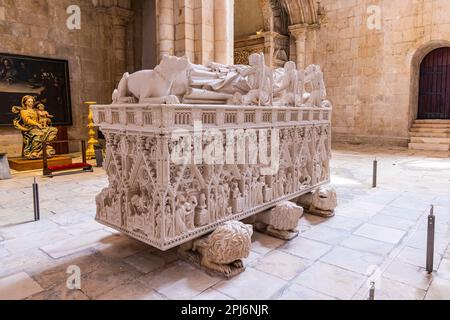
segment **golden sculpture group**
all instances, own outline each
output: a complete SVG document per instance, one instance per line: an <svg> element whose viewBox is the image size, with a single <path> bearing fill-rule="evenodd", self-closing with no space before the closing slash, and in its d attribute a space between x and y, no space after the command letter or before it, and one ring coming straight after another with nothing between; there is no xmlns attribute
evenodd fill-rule
<svg viewBox="0 0 450 320"><path fill-rule="evenodd" d="M23 138L23 147L22 156L27 159L38 159L43 158L44 142L50 142L56 140L58 129L51 126L51 120L52 116L45 110L45 106L41 103L37 103L36 99L32 96L27 95L22 98L21 107L15 106L12 109L12 113L17 114L17 118L13 120L14 127L22 132ZM51 146L47 144L46 149L47 157L53 157L55 154L55 149Z"/></svg>

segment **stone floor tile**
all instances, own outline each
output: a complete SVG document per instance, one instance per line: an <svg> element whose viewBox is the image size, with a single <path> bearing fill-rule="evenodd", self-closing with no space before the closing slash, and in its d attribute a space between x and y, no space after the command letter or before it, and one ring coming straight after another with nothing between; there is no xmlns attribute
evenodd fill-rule
<svg viewBox="0 0 450 320"><path fill-rule="evenodd" d="M3 247L4 246L0 244L0 258L3 258L9 256L11 253Z"/></svg>
<svg viewBox="0 0 450 320"><path fill-rule="evenodd" d="M359 236L365 237L371 239L390 243L395 244L399 243L406 233L406 232L399 230L391 228L379 226L371 224L365 224L358 229L352 234Z"/></svg>
<svg viewBox="0 0 450 320"><path fill-rule="evenodd" d="M24 299L44 290L35 281L24 272L18 273L4 278L0 278L0 300L19 300Z"/></svg>
<svg viewBox="0 0 450 320"><path fill-rule="evenodd" d="M65 257L57 260L51 265L47 267L43 265L40 267L35 267L33 271L30 271L30 275L45 289L48 289L62 283L65 283L70 275L67 272L71 266L76 266L80 269L81 275L86 274L103 267L108 267L109 262L99 253L91 249L89 249L74 255Z"/></svg>
<svg viewBox="0 0 450 320"><path fill-rule="evenodd" d="M47 232L32 233L31 235L24 234L20 237L15 238L10 240L3 241L4 248L11 252L21 252L25 251L42 246L63 240L69 237L68 233L64 231L59 229L55 229Z"/></svg>
<svg viewBox="0 0 450 320"><path fill-rule="evenodd" d="M427 291L415 288L393 280L382 277L380 279L376 279L375 300L423 300ZM367 300L369 296L369 285L362 287L358 295L357 300Z"/></svg>
<svg viewBox="0 0 450 320"><path fill-rule="evenodd" d="M413 209L407 208L409 209L395 207L391 206L387 206L378 214L382 215L386 215L395 217L400 218L405 220L409 220L413 222L417 222L418 219L425 214L426 211L421 209Z"/></svg>
<svg viewBox="0 0 450 320"><path fill-rule="evenodd" d="M193 300L208 300L212 301L223 300L232 300L232 298L227 296L224 294L214 289L211 288L206 290L194 298Z"/></svg>
<svg viewBox="0 0 450 320"><path fill-rule="evenodd" d="M284 287L288 284L288 282L255 269L251 268L247 268L245 272L229 280L224 280L215 285L214 288L215 289L226 295L239 300L245 299L256 300L267 300L273 297Z"/></svg>
<svg viewBox="0 0 450 320"><path fill-rule="evenodd" d="M167 299L148 286L146 286L137 280L134 280L130 282L119 286L107 292L96 297L95 300L167 300Z"/></svg>
<svg viewBox="0 0 450 320"><path fill-rule="evenodd" d="M448 280L450 280L450 259L443 259L440 264L438 268L437 275L439 277ZM450 297L449 298L450 300Z"/></svg>
<svg viewBox="0 0 450 320"><path fill-rule="evenodd" d="M385 242L379 241L358 236L353 235L343 241L340 245L341 246L360 251L368 252L373 254L387 256L393 249L395 245Z"/></svg>
<svg viewBox="0 0 450 320"><path fill-rule="evenodd" d="M352 203L350 203L345 206L339 207L337 207L335 212L336 216L345 217L364 221L368 221L369 220L379 212L363 210L363 208L355 207L352 206Z"/></svg>
<svg viewBox="0 0 450 320"><path fill-rule="evenodd" d="M279 250L310 260L314 261L318 259L330 250L332 247L329 245L315 241L300 237L293 240L286 243L286 244L279 248Z"/></svg>
<svg viewBox="0 0 450 320"><path fill-rule="evenodd" d="M366 279L367 278L357 273L345 270L341 268L320 262L316 262L316 263L303 272L295 279L295 283L319 292L339 299L350 300L357 292Z"/></svg>
<svg viewBox="0 0 450 320"><path fill-rule="evenodd" d="M278 250L274 250L262 258L256 263L252 265L253 268L278 277L288 281L296 277L300 272L308 267L313 262Z"/></svg>
<svg viewBox="0 0 450 320"><path fill-rule="evenodd" d="M426 249L419 249L406 246L402 249L400 253L397 257L398 260L420 267L425 268L426 266ZM442 256L436 253L435 252L434 261L434 265L436 269L439 265L442 258Z"/></svg>
<svg viewBox="0 0 450 320"><path fill-rule="evenodd" d="M438 233L446 234L450 234L450 222L444 221L440 218L442 217L437 217L435 223L435 232ZM423 217L423 219L419 222L418 229L418 230L422 231L426 231L428 228L428 219L425 218L427 217Z"/></svg>
<svg viewBox="0 0 450 320"><path fill-rule="evenodd" d="M394 260L383 273L384 278L385 277L419 289L427 290L432 278L426 271L424 268L419 267L415 266L396 260Z"/></svg>
<svg viewBox="0 0 450 320"><path fill-rule="evenodd" d="M414 227L415 225L414 221L399 218L397 217L382 214L378 214L372 218L369 222L371 224L397 229L405 231L407 231Z"/></svg>
<svg viewBox="0 0 450 320"><path fill-rule="evenodd" d="M155 273L155 272L143 276L138 279L143 284L152 288L169 299L172 300L190 300L217 283L222 280L219 278L210 276L202 270L196 268L182 261L177 261L159 272Z"/></svg>
<svg viewBox="0 0 450 320"><path fill-rule="evenodd" d="M39 250L33 249L33 250L14 253L1 259L0 268L0 277L3 277L23 271L27 271L31 272L34 270L43 268L54 263L53 259L43 252Z"/></svg>
<svg viewBox="0 0 450 320"><path fill-rule="evenodd" d="M250 253L248 257L243 259L242 259L244 263L244 266L251 266L256 263L260 258L264 256L264 255L251 250L250 249Z"/></svg>
<svg viewBox="0 0 450 320"><path fill-rule="evenodd" d="M329 219L320 224L321 226L325 226L337 229L343 229L341 230L351 231L355 229L359 226L364 222L360 220L346 217L342 216L336 216L334 217Z"/></svg>
<svg viewBox="0 0 450 320"><path fill-rule="evenodd" d="M382 205L386 205L391 202L395 200L397 198L402 194L402 192L395 190L389 189L385 189L382 187L378 187L368 191L367 195L360 197L359 200L361 201L374 203Z"/></svg>
<svg viewBox="0 0 450 320"><path fill-rule="evenodd" d="M313 290L294 283L294 284L283 290L279 297L277 297L277 300L335 300L334 298Z"/></svg>
<svg viewBox="0 0 450 320"><path fill-rule="evenodd" d="M99 296L134 279L138 278L142 274L130 266L123 263L113 262L103 264L101 268L98 268L89 273L81 273L81 289L89 298L95 299Z"/></svg>
<svg viewBox="0 0 450 320"><path fill-rule="evenodd" d="M348 237L349 233L346 231L325 226L317 226L301 234L300 237L318 241L333 245L338 244Z"/></svg>
<svg viewBox="0 0 450 320"><path fill-rule="evenodd" d="M176 248L174 248L167 251L161 251L157 249L148 249L151 250L156 255L160 257L168 264L176 261L180 259L179 258L177 251L178 249Z"/></svg>
<svg viewBox="0 0 450 320"><path fill-rule="evenodd" d="M412 236L408 238L406 242L408 246L415 248L422 249L426 249L427 245L427 231L423 230L417 230ZM436 254L442 255L445 253L450 241L448 235L436 233L435 236L434 250Z"/></svg>
<svg viewBox="0 0 450 320"><path fill-rule="evenodd" d="M84 234L103 229L105 227L104 226L97 222L92 218L90 220L80 223L63 226L60 228L62 229L68 233L75 236L79 236Z"/></svg>
<svg viewBox="0 0 450 320"><path fill-rule="evenodd" d="M426 295L425 299L428 300L449 300L450 298L450 280L442 279L438 277L435 277L432 282L430 287Z"/></svg>
<svg viewBox="0 0 450 320"><path fill-rule="evenodd" d="M383 262L384 258L381 256L366 252L358 251L338 246L331 251L320 259L320 261L336 266L340 267L347 270L359 273L363 275L370 275L371 271L369 270L374 266L378 266Z"/></svg>
<svg viewBox="0 0 450 320"><path fill-rule="evenodd" d="M152 248L148 245L125 235L120 235L113 241L109 241L101 245L96 247L95 250L99 251L105 256L109 258L118 259L122 259L142 251Z"/></svg>
<svg viewBox="0 0 450 320"><path fill-rule="evenodd" d="M305 213L301 219L299 221L299 227L301 231L306 229L310 229L308 228L311 227L322 224L322 223L327 221L328 219L314 215L309 214Z"/></svg>
<svg viewBox="0 0 450 320"><path fill-rule="evenodd" d="M106 242L111 242L117 239L118 236L111 235L111 234L103 230L99 230L78 236L70 237L58 242L41 247L42 252L43 251L53 258L57 259L86 249L92 248Z"/></svg>
<svg viewBox="0 0 450 320"><path fill-rule="evenodd" d="M9 240L26 236L30 236L35 233L50 232L58 229L58 225L52 221L45 219L35 222L25 223L7 227L0 228L0 234L4 240ZM31 220L31 215L30 218Z"/></svg>
<svg viewBox="0 0 450 320"><path fill-rule="evenodd" d="M150 250L139 252L128 257L123 260L125 263L129 264L141 272L145 274L149 273L155 270L163 267L166 263L163 258L156 255Z"/></svg>
<svg viewBox="0 0 450 320"><path fill-rule="evenodd" d="M252 237L252 246L251 250L261 254L265 254L279 247L285 243L286 241L257 232L254 232L254 233Z"/></svg>
<svg viewBox="0 0 450 320"><path fill-rule="evenodd" d="M90 300L89 297L84 294L81 290L75 289L71 289L67 288L67 283L62 283L58 285L49 289L50 290L43 291L26 299L29 300Z"/></svg>
<svg viewBox="0 0 450 320"><path fill-rule="evenodd" d="M424 211L428 209L432 200L431 198L435 198L433 197L429 197L429 199L423 198L419 196L421 195L414 193L416 194L407 196L403 195L399 197L390 203L389 202L389 206L400 208L415 210L420 210Z"/></svg>
<svg viewBox="0 0 450 320"><path fill-rule="evenodd" d="M72 226L72 225L84 223L93 220L93 216L85 213L74 210L68 212L67 211L62 214L54 214L49 216L48 219L57 224L61 226Z"/></svg>

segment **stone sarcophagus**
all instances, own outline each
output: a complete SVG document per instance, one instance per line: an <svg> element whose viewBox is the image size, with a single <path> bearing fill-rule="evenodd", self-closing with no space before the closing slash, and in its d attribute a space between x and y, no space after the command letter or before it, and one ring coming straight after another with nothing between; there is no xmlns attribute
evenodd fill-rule
<svg viewBox="0 0 450 320"><path fill-rule="evenodd" d="M168 90L140 90L138 82L132 82L133 75L125 75L113 96L114 104L93 106L94 120L106 137L106 158L103 164L109 179L109 185L96 197L97 207L96 220L104 224L161 250L167 250L208 234L229 220L241 220L269 209L284 201L294 199L329 182L329 162L331 154L331 106L320 94L321 84L312 76L310 93L304 93L304 86L308 84L295 70L287 70L284 78L279 81L278 90L273 75L260 64L241 71L228 67L215 65L210 68L188 65L180 58L171 57L155 69L154 73L139 75L159 82L163 88L166 80L170 85ZM232 94L219 90L231 84L222 82L241 77L236 82L243 91L239 94ZM266 80L270 82L275 93L266 90ZM205 99L204 103L187 103L200 100ZM181 72L170 72L179 67ZM199 74L206 78L199 81ZM297 86L301 86L297 95Z"/></svg>

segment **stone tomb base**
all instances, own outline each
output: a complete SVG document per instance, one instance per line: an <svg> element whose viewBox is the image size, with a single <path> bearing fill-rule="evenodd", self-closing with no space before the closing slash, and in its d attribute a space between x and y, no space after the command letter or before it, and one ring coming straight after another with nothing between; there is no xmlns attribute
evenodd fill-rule
<svg viewBox="0 0 450 320"><path fill-rule="evenodd" d="M22 158L12 158L8 160L10 168L17 171L23 171L43 169L43 160L41 159L34 160L30 160ZM72 158L65 156L57 156L51 158L47 160L48 162L48 166L59 166L68 165L72 164Z"/></svg>

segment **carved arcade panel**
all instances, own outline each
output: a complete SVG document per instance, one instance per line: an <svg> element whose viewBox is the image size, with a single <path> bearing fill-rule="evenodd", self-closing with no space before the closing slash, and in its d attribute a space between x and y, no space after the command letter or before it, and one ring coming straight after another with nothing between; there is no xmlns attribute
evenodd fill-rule
<svg viewBox="0 0 450 320"><path fill-rule="evenodd" d="M117 121L112 120L115 108L108 106L94 106L94 117L105 134L107 141L107 156L104 164L110 183L97 197L97 220L161 250L166 250L210 232L226 221L242 219L268 209L283 201L295 198L329 181L330 137L330 109L322 108L307 109L287 108L283 111L267 107L258 109L243 107L239 109L202 106L178 106L172 110L169 105L164 117L158 118L160 106L127 105L127 109L118 111ZM185 119L202 119L211 112L219 117L197 132L192 131L192 122ZM263 156L257 147L266 142L268 158L277 160L276 165L262 161ZM239 154L239 137L228 139L229 132L243 132L243 154ZM158 125L144 122L144 114L153 114L155 119L165 119ZM173 135L181 118L188 133ZM181 151L188 156L181 163L173 157ZM237 123L216 125L234 117ZM204 157L208 152L216 156L211 160ZM219 159L217 150L223 153L224 157ZM200 156L195 152L196 148L201 148ZM253 114L246 123L246 114ZM215 136L208 133L214 127ZM263 117L266 112L272 117ZM254 131L249 131L253 123ZM267 170L271 165L275 170ZM230 142L235 148L230 149ZM137 120L130 123L131 118Z"/></svg>

